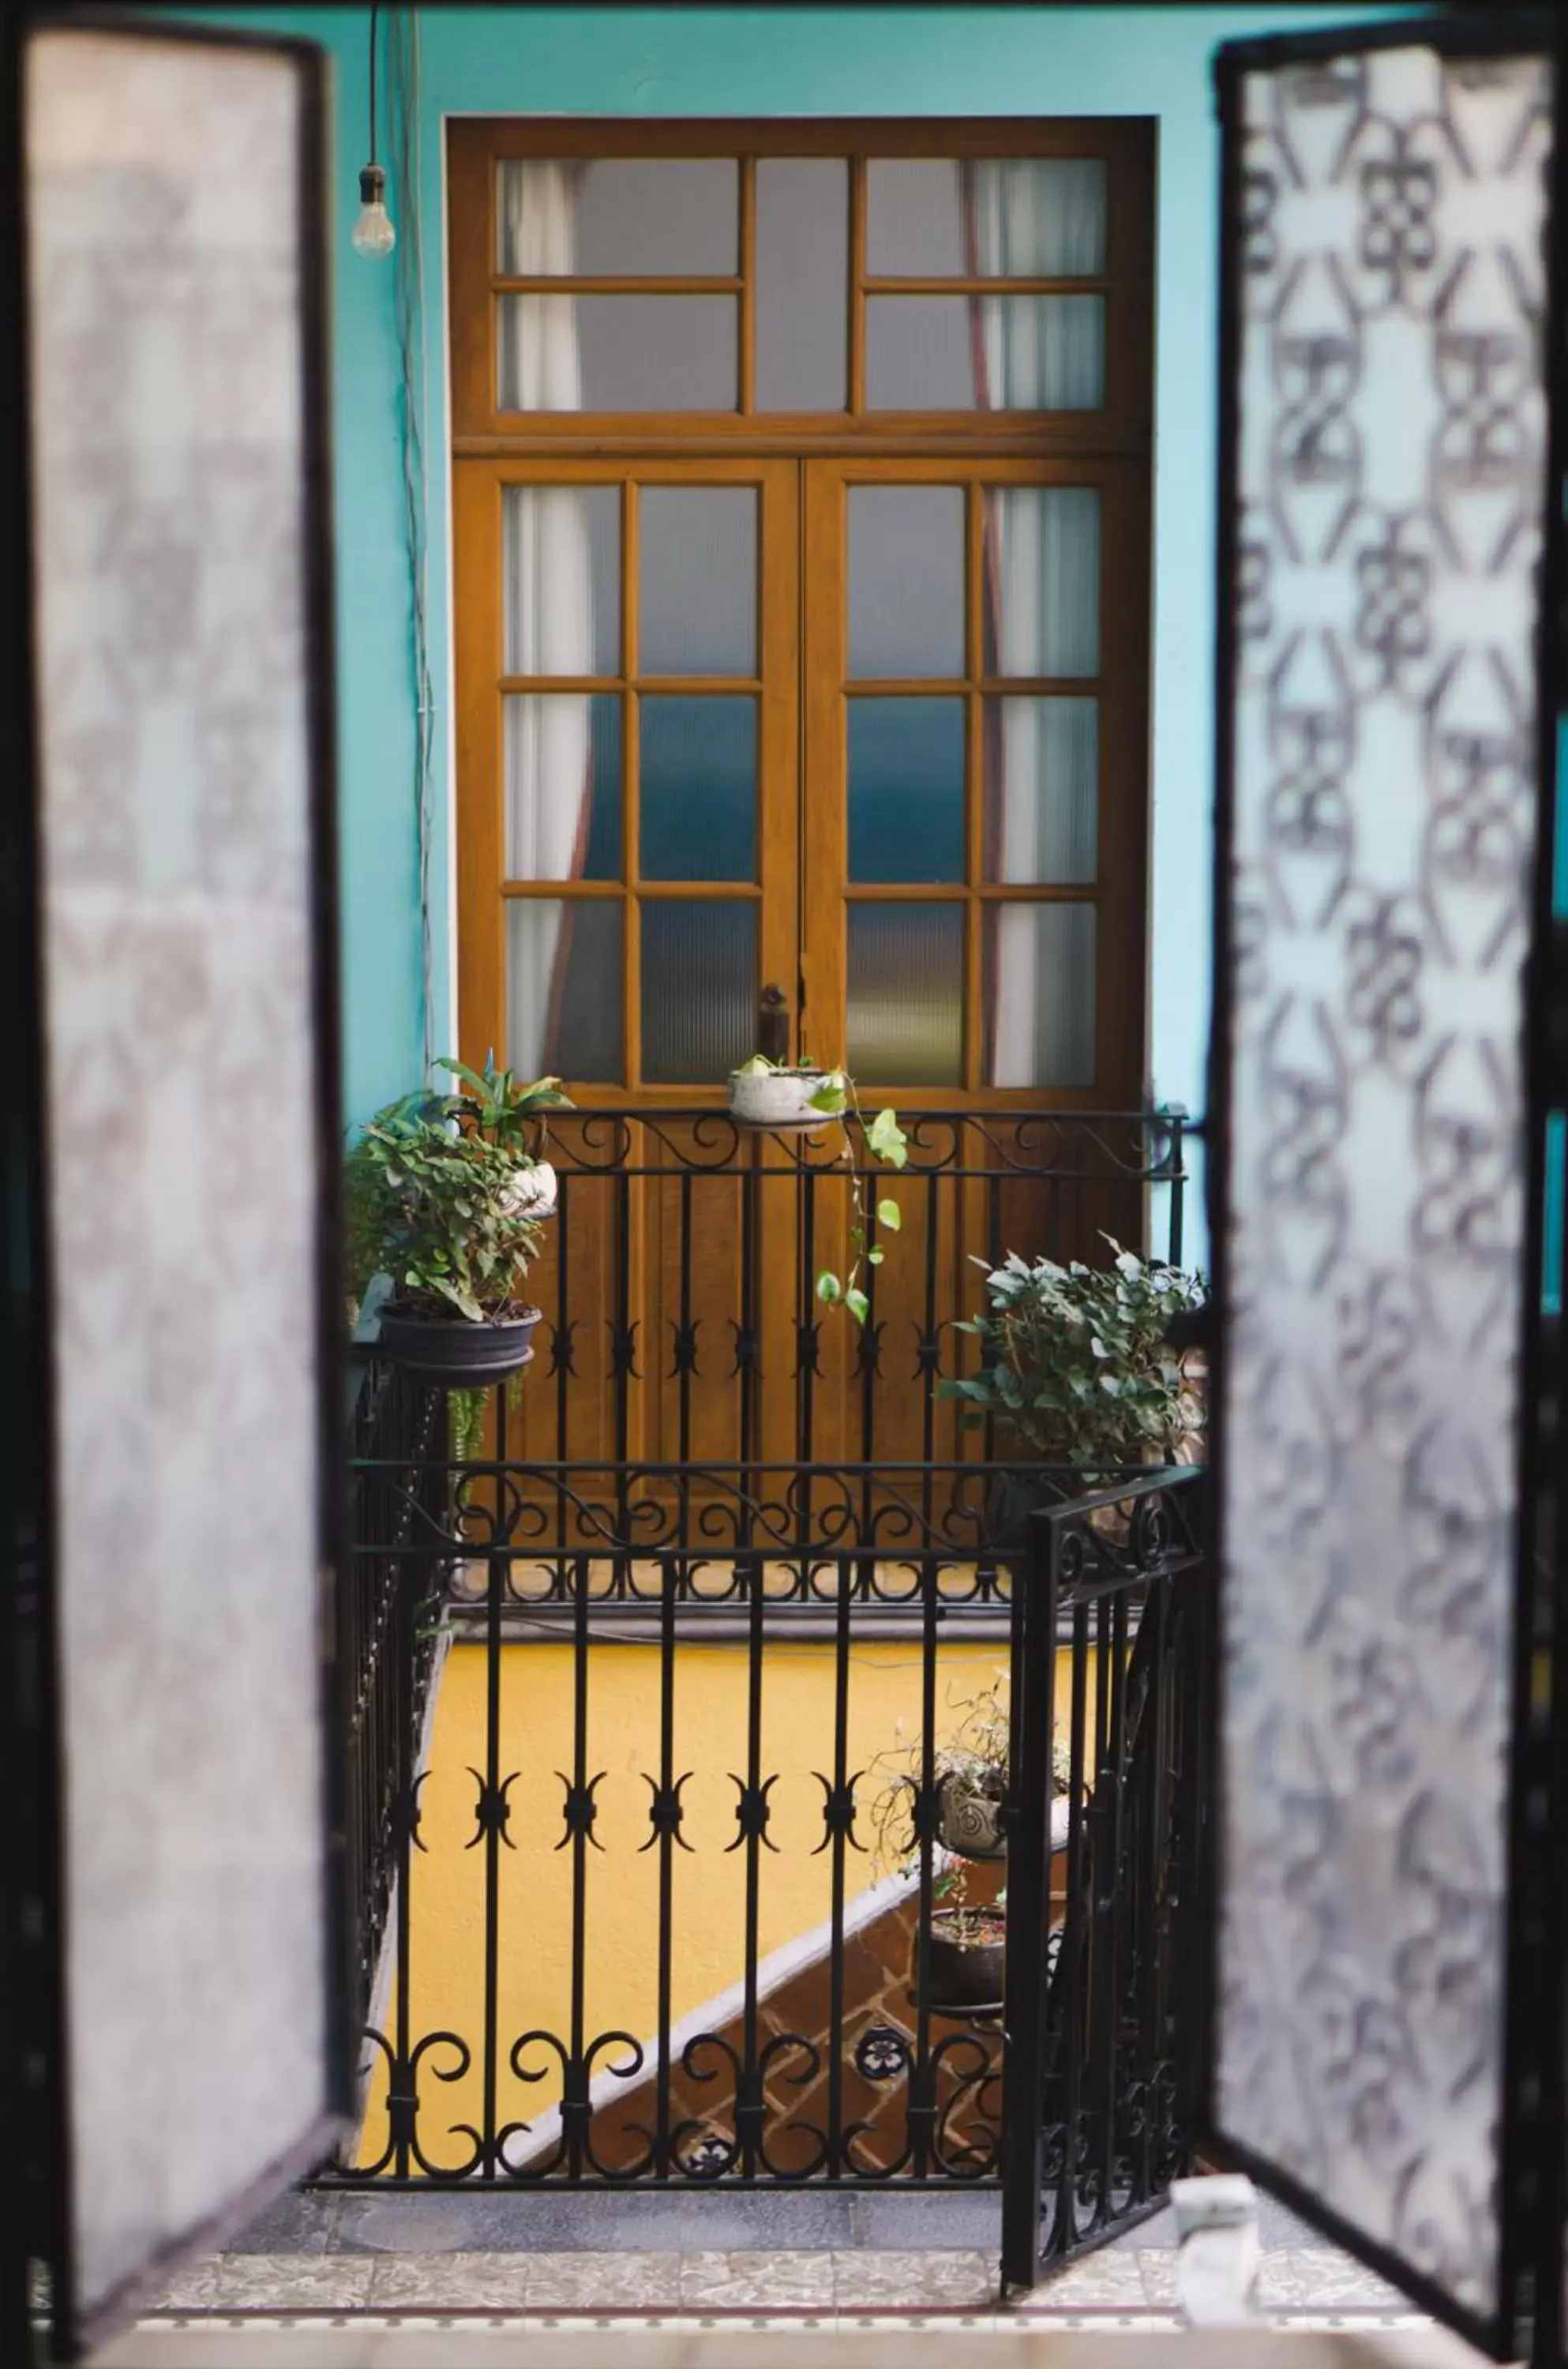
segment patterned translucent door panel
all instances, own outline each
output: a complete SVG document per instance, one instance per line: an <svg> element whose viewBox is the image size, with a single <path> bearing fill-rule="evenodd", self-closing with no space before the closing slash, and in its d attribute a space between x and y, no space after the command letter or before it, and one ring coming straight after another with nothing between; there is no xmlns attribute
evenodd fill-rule
<svg viewBox="0 0 1568 2369"><path fill-rule="evenodd" d="M1499 2197L1508 2090L1505 1917L1529 1153L1523 967L1531 944L1538 850L1537 640L1546 423L1540 343L1552 74L1539 55L1446 56L1402 44L1304 56L1271 42L1221 57L1227 159L1226 367L1231 475L1220 494L1230 583L1221 692L1224 882L1217 1054L1216 1259L1220 1284L1221 1780L1212 2122L1243 2160L1489 2343L1509 2309Z"/></svg>
<svg viewBox="0 0 1568 2369"><path fill-rule="evenodd" d="M330 657L318 602L326 485L320 443L320 89L317 53L287 46L62 29L34 34L25 46L40 920L54 1460L51 1547L58 1634L67 2225L52 2263L58 2342L162 2291L183 2249L215 2237L330 2148L346 2086L336 2042L322 1669L328 1460L340 1450L342 1393L331 1353L326 1174L338 1136L322 874L329 833Z"/></svg>

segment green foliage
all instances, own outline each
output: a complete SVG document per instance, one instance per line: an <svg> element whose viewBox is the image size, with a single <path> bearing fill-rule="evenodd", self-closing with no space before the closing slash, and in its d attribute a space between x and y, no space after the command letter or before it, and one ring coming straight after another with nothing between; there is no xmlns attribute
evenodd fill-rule
<svg viewBox="0 0 1568 2369"><path fill-rule="evenodd" d="M869 1297L861 1283L862 1267L882 1265L886 1253L879 1247L867 1244L867 1198L864 1174L853 1166L853 1142L844 1120L852 1114L859 1121L866 1150L881 1163L902 1171L908 1161L908 1142L894 1110L883 1107L869 1123L863 1116L853 1080L842 1070L825 1072L821 1084L809 1098L811 1107L840 1122L845 1161L852 1165L851 1259L847 1274L841 1277L828 1268L818 1274L816 1298L826 1306L843 1305L862 1326L870 1315ZM897 1232L902 1227L898 1203L885 1196L876 1203L877 1221L886 1230Z"/></svg>
<svg viewBox="0 0 1568 2369"><path fill-rule="evenodd" d="M968 1422L992 1415L1044 1461L1094 1467L1172 1460L1189 1419L1179 1356L1166 1339L1173 1317L1202 1304L1206 1295L1200 1277L1165 1264L1148 1264L1111 1241L1114 1261L1106 1269L1010 1256L987 1276L988 1310L960 1328L981 1341L987 1362L969 1379L942 1381L941 1395L965 1402Z"/></svg>
<svg viewBox="0 0 1568 2369"><path fill-rule="evenodd" d="M541 1218L528 1207L543 1140L543 1111L570 1105L555 1078L524 1085L488 1061L482 1074L449 1059L440 1065L459 1082L455 1093L414 1093L377 1112L348 1155L345 1198L349 1292L358 1302L377 1272L390 1276L395 1302L405 1313L484 1322L509 1317L518 1307L523 1276L538 1248Z"/></svg>

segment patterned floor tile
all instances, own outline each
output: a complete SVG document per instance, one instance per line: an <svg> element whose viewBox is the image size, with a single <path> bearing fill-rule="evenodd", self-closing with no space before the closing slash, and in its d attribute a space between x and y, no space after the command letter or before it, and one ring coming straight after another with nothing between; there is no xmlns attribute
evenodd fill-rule
<svg viewBox="0 0 1568 2369"><path fill-rule="evenodd" d="M1146 2308L1149 2301L1137 2253L1103 2248L1059 2272L1050 2272L1033 2294L1022 2300L1019 2307L1026 2312L1039 2310L1070 2313L1084 2309L1116 2307L1135 2311Z"/></svg>
<svg viewBox="0 0 1568 2369"><path fill-rule="evenodd" d="M765 2254L749 2253L690 2253L681 2258L681 2296L684 2306L700 2310L816 2306L831 2310L835 2297L834 2255L828 2253Z"/></svg>
<svg viewBox="0 0 1568 2369"><path fill-rule="evenodd" d="M155 2308L168 2311L200 2310L212 2307L215 2301L220 2271L223 2257L212 2256L189 2264L172 2283Z"/></svg>
<svg viewBox="0 0 1568 2369"><path fill-rule="evenodd" d="M1260 2268L1256 2295L1263 2309L1295 2308L1331 2312L1352 2309L1397 2313L1409 2311L1408 2300L1350 2258L1329 2249L1306 2249L1265 2252Z"/></svg>
<svg viewBox="0 0 1568 2369"><path fill-rule="evenodd" d="M557 2253L530 2258L527 2294L530 2309L639 2311L673 2308L681 2302L681 2265L684 2258L673 2253L576 2254Z"/></svg>
<svg viewBox="0 0 1568 2369"><path fill-rule="evenodd" d="M363 2306L369 2296L373 2262L366 2259L326 2254L273 2255L235 2253L222 2257L212 2307L218 2310L273 2312L339 2310Z"/></svg>
<svg viewBox="0 0 1568 2369"><path fill-rule="evenodd" d="M906 2253L857 2251L834 2254L834 2296L840 2309L857 2309L870 2306L913 2309L924 2305L990 2305L997 2299L998 2273L995 2260L979 2252L936 2251Z"/></svg>
<svg viewBox="0 0 1568 2369"><path fill-rule="evenodd" d="M525 2307L530 2260L524 2256L455 2252L447 2254L361 2259L371 2274L370 2299L372 2310L427 2309L488 2309L499 2312L519 2311Z"/></svg>

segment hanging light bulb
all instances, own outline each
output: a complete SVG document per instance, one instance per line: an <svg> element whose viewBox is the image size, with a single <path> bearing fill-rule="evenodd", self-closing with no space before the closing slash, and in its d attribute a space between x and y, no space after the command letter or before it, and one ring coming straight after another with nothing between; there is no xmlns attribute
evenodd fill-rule
<svg viewBox="0 0 1568 2369"><path fill-rule="evenodd" d="M379 6L370 7L369 69L369 109L370 159L360 174L361 209L351 234L351 244L356 252L369 258L379 258L390 253L395 245L395 230L384 206L385 175L376 160L376 40Z"/></svg>
<svg viewBox="0 0 1568 2369"><path fill-rule="evenodd" d="M361 205L351 234L351 245L360 255L373 258L386 256L395 247L396 233L384 204L385 174L378 165L370 164L361 170L360 180Z"/></svg>

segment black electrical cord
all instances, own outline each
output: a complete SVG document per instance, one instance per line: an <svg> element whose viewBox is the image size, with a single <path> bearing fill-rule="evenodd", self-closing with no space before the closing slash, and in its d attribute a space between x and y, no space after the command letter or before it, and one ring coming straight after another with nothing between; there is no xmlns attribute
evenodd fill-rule
<svg viewBox="0 0 1568 2369"><path fill-rule="evenodd" d="M373 166L377 163L376 151L376 40L379 6L372 5L370 11L369 69L369 164Z"/></svg>

